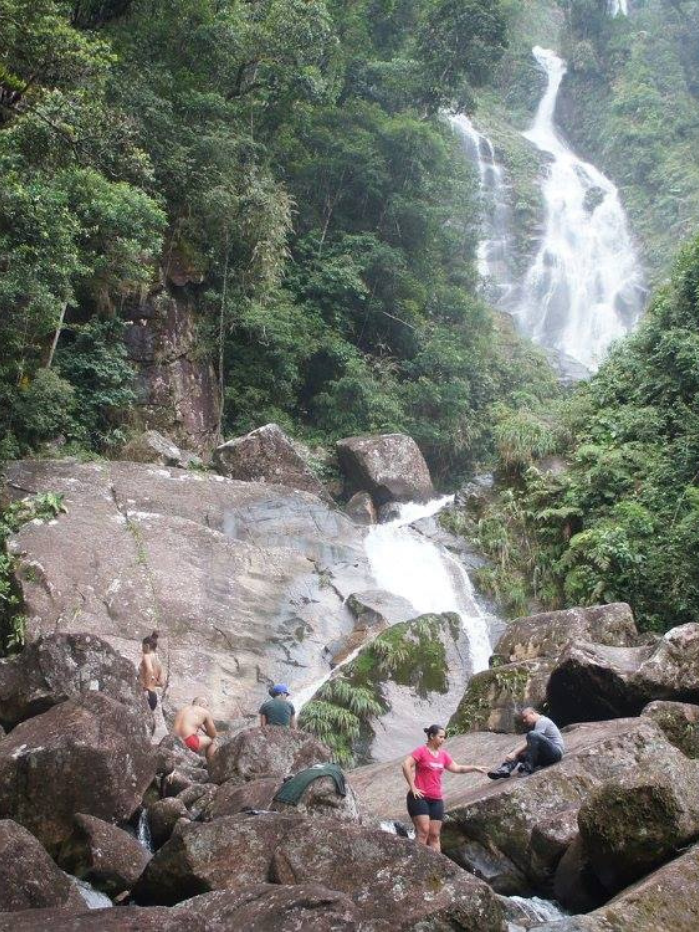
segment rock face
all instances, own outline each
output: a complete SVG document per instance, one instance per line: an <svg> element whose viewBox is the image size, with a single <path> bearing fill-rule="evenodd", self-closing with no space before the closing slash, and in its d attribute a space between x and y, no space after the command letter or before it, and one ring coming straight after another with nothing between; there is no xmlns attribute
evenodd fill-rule
<svg viewBox="0 0 699 932"><path fill-rule="evenodd" d="M19 725L0 744L0 818L11 818L28 828L50 852L56 852L73 831L73 815L82 812L109 821L119 821L129 818L139 804L155 773L155 757L145 736L142 721L112 699L97 693L84 696L79 700L69 700Z"/></svg>
<svg viewBox="0 0 699 932"><path fill-rule="evenodd" d="M36 838L23 827L10 820L0 820L0 861L2 865L2 882L0 886L0 914L53 906L64 906L79 907L82 901L70 880L54 863Z"/></svg>
<svg viewBox="0 0 699 932"><path fill-rule="evenodd" d="M586 916L576 916L554 923L537 926L537 932L609 932L613 930L627 932L694 932L699 926L699 898L696 893L699 888L699 845L686 852L625 891L605 905Z"/></svg>
<svg viewBox="0 0 699 932"><path fill-rule="evenodd" d="M661 701L650 702L642 711L642 716L651 718L660 726L668 740L677 747L689 758L699 758L699 705L666 701Z"/></svg>
<svg viewBox="0 0 699 932"><path fill-rule="evenodd" d="M213 455L213 463L219 473L229 478L250 482L270 483L301 491L310 492L330 502L330 496L284 432L275 424L268 424L243 436L229 441L217 447Z"/></svg>
<svg viewBox="0 0 699 932"><path fill-rule="evenodd" d="M57 859L65 871L90 883L99 890L113 897L131 888L144 869L150 858L149 854L133 836L113 825L92 816L77 814L75 818L75 828L73 834L63 843Z"/></svg>
<svg viewBox="0 0 699 932"><path fill-rule="evenodd" d="M655 699L663 699L699 703L699 624L688 624L667 632L657 644L633 648L613 647L573 643L564 651L551 674L547 691L547 697L552 716L562 723L574 721L611 718L615 716L638 715L646 704Z"/></svg>
<svg viewBox="0 0 699 932"><path fill-rule="evenodd" d="M434 496L434 490L427 465L416 443L409 436L401 434L345 438L337 443L337 450L340 466L345 478L347 489L350 493L361 491L370 492L377 507L391 501L425 501Z"/></svg>
<svg viewBox="0 0 699 932"><path fill-rule="evenodd" d="M122 451L123 458L130 461L141 463L152 463L167 466L185 468L202 465L202 460L197 456L182 450L170 440L155 430L148 430L129 441Z"/></svg>
<svg viewBox="0 0 699 932"><path fill-rule="evenodd" d="M138 684L136 670L133 664L116 652L107 642L93 635L81 634L56 634L44 636L27 645L21 653L9 659L0 660L0 722L9 728L70 698L77 698L84 694L99 692L124 705L132 714L142 717L145 725L150 717L143 693Z"/></svg>
<svg viewBox="0 0 699 932"><path fill-rule="evenodd" d="M247 729L221 745L210 765L210 777L216 783L243 783L265 777L276 777L280 779L289 774L313 765L330 761L331 752L314 737L303 732L272 725Z"/></svg>
<svg viewBox="0 0 699 932"><path fill-rule="evenodd" d="M636 645L638 634L630 607L625 602L586 608L576 608L540 614L518 619L510 623L497 645L494 654L505 663L538 659L545 657L556 658L562 653L571 641L591 643L613 647L630 647Z"/></svg>
<svg viewBox="0 0 699 932"><path fill-rule="evenodd" d="M10 463L7 470L8 490L17 496L49 491L64 494L67 511L54 524L26 524L8 543L19 564L18 577L28 616L27 632L30 643L43 634L86 632L106 639L120 654L137 663L142 639L156 627L160 630L160 652L169 680L164 703L176 707L203 693L211 700L214 717L238 727L248 724L265 697L269 681L286 681L295 690L319 680L329 669L325 646L354 629L354 619L344 603L346 596L375 586L364 551L365 530L311 494L205 474L130 463L77 464L66 460Z"/></svg>
<svg viewBox="0 0 699 932"><path fill-rule="evenodd" d="M357 492L350 498L345 507L345 511L352 520L361 525L372 525L377 523L377 511L369 492Z"/></svg>
<svg viewBox="0 0 699 932"><path fill-rule="evenodd" d="M615 893L637 880L674 855L676 851L699 838L699 764L688 760L677 750L673 756L667 751L659 763L648 762L642 770L623 773L602 785L582 805L578 815L580 835L587 860L601 883L609 893Z"/></svg>
<svg viewBox="0 0 699 932"><path fill-rule="evenodd" d="M485 730L514 733L518 727L517 712L527 706L542 710L546 700L546 693L549 677L554 664L552 660L544 658L499 665L478 673L472 677L455 712L449 720L448 725L450 731L460 733Z"/></svg>
<svg viewBox="0 0 699 932"><path fill-rule="evenodd" d="M122 309L122 315L127 321L124 338L130 360L137 368L138 396L136 414L145 427L158 430L190 449L206 455L215 445L218 426L219 401L216 377L211 361L201 355L195 300L183 288L169 289L161 286L144 296L143 300ZM178 275L178 282L186 281Z"/></svg>
<svg viewBox="0 0 699 932"><path fill-rule="evenodd" d="M458 929L482 932L503 929L501 906L487 886L447 861L407 840L376 830L369 830L321 819L306 821L277 813L219 819L209 824L182 828L152 860L133 892L140 903L171 903L197 892L216 889L241 890L269 879L284 885L316 883L347 896L356 905L359 921L365 920L367 929Z"/></svg>

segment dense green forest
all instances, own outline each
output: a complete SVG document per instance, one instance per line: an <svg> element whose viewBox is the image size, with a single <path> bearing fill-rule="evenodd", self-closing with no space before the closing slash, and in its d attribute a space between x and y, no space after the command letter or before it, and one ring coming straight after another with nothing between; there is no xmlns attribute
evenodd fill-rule
<svg viewBox="0 0 699 932"><path fill-rule="evenodd" d="M699 259L699 238L679 256L671 282L658 291L638 332L619 345L594 378L581 386L555 410L545 408L524 430L521 415L499 426L501 489L491 501L451 517L452 527L477 538L493 559L492 566L481 573L481 583L508 606L512 614L524 613L533 605L550 608L621 600L631 603L641 628L661 631L696 619L699 603ZM556 451L568 468L554 470L541 454Z"/></svg>
<svg viewBox="0 0 699 932"><path fill-rule="evenodd" d="M159 258L175 251L204 281L196 290L201 352L216 360L225 402L223 434L228 437L274 419L299 437L322 442L355 432L400 429L417 437L438 476L454 479L492 449L492 424L503 407L553 391L545 365L476 297L477 183L440 111L471 105L473 88L483 84L506 47L509 3L496 0L217 0L37 0L0 0L0 250L4 273L0 287L0 384L2 456L17 456L62 433L76 447L114 455L129 435L134 378L120 340L120 308L156 278Z"/></svg>

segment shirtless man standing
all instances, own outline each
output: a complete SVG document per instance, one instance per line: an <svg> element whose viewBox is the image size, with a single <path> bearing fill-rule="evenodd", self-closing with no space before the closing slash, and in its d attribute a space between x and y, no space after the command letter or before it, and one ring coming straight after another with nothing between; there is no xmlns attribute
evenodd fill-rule
<svg viewBox="0 0 699 932"><path fill-rule="evenodd" d="M174 732L189 749L197 753L203 752L210 763L217 749L215 742L217 731L209 710L207 700L198 696L193 700L192 704L184 707L177 713L174 724Z"/></svg>
<svg viewBox="0 0 699 932"><path fill-rule="evenodd" d="M166 686L163 668L157 653L158 632L154 631L151 635L142 640L142 656L139 668L139 681L146 695L151 711L155 711L158 703L158 696L155 689Z"/></svg>

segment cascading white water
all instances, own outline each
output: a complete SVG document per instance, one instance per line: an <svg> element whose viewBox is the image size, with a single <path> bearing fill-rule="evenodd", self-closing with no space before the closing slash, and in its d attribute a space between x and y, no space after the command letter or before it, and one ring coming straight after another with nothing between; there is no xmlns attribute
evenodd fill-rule
<svg viewBox="0 0 699 932"><path fill-rule="evenodd" d="M372 574L379 588L408 600L414 607L416 614L454 612L459 614L469 642L471 673L487 668L491 650L487 621L475 598L472 584L464 567L442 547L435 544L409 527L411 523L434 515L453 500L453 496L446 496L424 504L407 503L399 506L399 516L394 520L370 529L366 539L365 547ZM353 660L362 648L362 644L333 669L329 670L322 678L296 693L292 698L297 713L339 669Z"/></svg>
<svg viewBox="0 0 699 932"><path fill-rule="evenodd" d="M538 922L555 922L566 918L568 914L563 911L555 902L543 899L539 897L523 897L515 895L507 898L511 901L519 906L526 915L529 920L534 920Z"/></svg>
<svg viewBox="0 0 699 932"><path fill-rule="evenodd" d="M423 505L409 504L400 506L399 516L393 521L371 528L366 540L366 550L372 572L380 588L407 599L419 614L430 613L454 612L459 614L469 642L471 672L475 673L487 668L491 650L487 621L475 598L473 587L464 567L447 551L414 531L408 525L422 518L431 517L451 501L453 497L444 497Z"/></svg>
<svg viewBox="0 0 699 932"><path fill-rule="evenodd" d="M68 875L85 903L89 909L99 909L112 908L114 905L111 899L105 894L99 891L86 881Z"/></svg>
<svg viewBox="0 0 699 932"><path fill-rule="evenodd" d="M631 240L616 187L594 166L579 159L557 132L554 122L556 101L567 64L553 52L537 46L532 53L547 75L547 86L531 128L522 135L552 159L542 186L546 207L545 232L537 255L526 276L517 315L524 332L540 344L579 362L589 371L595 371L611 342L631 331L642 311L644 294L642 275Z"/></svg>
<svg viewBox="0 0 699 932"><path fill-rule="evenodd" d="M611 16L615 17L619 15L628 16L629 9L628 8L628 0L608 0L608 9Z"/></svg>
<svg viewBox="0 0 699 932"><path fill-rule="evenodd" d="M484 237L477 247L477 267L485 286L486 297L496 306L506 310L511 304L515 287L515 280L511 264L513 249L511 233L512 226L507 184L502 166L497 162L493 145L489 138L479 132L467 116L460 114L454 114L449 117L452 127L459 135L470 158L477 166L483 202L482 206L481 227Z"/></svg>

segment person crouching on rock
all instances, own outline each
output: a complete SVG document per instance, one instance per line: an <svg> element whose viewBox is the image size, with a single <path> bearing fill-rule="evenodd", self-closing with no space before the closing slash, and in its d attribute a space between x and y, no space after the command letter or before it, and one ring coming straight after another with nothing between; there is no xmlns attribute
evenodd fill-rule
<svg viewBox="0 0 699 932"><path fill-rule="evenodd" d="M449 753L443 749L446 737L444 728L436 724L424 729L427 739L426 743L412 752L403 762L402 770L409 787L407 798L407 808L414 825L418 842L437 851L441 851L440 836L444 813L442 785L442 775L445 770L454 773L487 773L487 768L479 766L461 765L455 763Z"/></svg>
<svg viewBox="0 0 699 932"><path fill-rule="evenodd" d="M519 776L526 776L541 768L557 763L561 760L565 749L565 745L560 731L551 719L538 713L533 707L527 707L521 712L520 719L529 730L526 736L526 743L518 748L506 757L504 762L495 770L487 772L491 779L508 778L516 768Z"/></svg>
<svg viewBox="0 0 699 932"><path fill-rule="evenodd" d="M296 714L294 706L289 700L289 688L283 684L278 684L269 688L268 692L271 698L265 701L259 710L260 726L275 725L296 729Z"/></svg>
<svg viewBox="0 0 699 932"><path fill-rule="evenodd" d="M184 707L178 711L174 724L174 733L181 739L185 746L194 752L205 754L208 763L210 763L217 749L216 741L217 731L209 710L207 700L198 696L193 700L192 704Z"/></svg>
<svg viewBox="0 0 699 932"><path fill-rule="evenodd" d="M152 634L142 640L142 655L139 667L139 681L145 693L151 711L155 711L158 704L158 696L155 688L165 687L165 678L161 662L157 655L158 639L158 632L153 630Z"/></svg>

